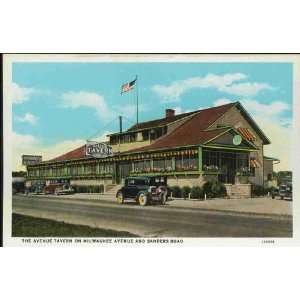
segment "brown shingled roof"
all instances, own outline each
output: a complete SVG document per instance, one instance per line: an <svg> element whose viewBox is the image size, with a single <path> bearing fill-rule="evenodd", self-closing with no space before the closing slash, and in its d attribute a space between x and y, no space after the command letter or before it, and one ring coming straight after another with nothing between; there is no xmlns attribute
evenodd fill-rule
<svg viewBox="0 0 300 300"><path fill-rule="evenodd" d="M191 115L197 112L198 111L195 111L191 112L175 115L172 117L158 119L144 122L136 124L131 127L127 130L127 132L139 130L143 129L150 128L167 125L168 124L179 120L183 118Z"/></svg>
<svg viewBox="0 0 300 300"><path fill-rule="evenodd" d="M236 104L234 103L228 104L212 108L202 110L195 114L189 119L176 129L169 134L162 137L154 142L150 145L140 148L129 151L127 152L145 151L166 148L170 148L189 145L195 145L203 143L211 139L224 132L229 129L220 128L213 130L205 130L210 126L230 108Z"/></svg>
<svg viewBox="0 0 300 300"><path fill-rule="evenodd" d="M85 156L85 145L82 146L64 154L49 161L61 161L66 160L77 159L84 158Z"/></svg>

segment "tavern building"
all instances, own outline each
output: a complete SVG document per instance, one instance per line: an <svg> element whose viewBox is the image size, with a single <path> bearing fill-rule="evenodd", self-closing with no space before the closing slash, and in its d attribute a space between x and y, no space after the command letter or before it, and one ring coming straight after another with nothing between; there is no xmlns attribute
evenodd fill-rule
<svg viewBox="0 0 300 300"><path fill-rule="evenodd" d="M96 158L86 155L86 144L80 147L53 159L27 167L27 184L32 184L36 181L43 181L47 184L59 180L67 180L73 186L82 186L103 185L107 189L119 184L128 176L159 175L167 176L169 186L201 186L207 181L217 180L225 184L229 195L236 193L248 196L251 188L251 184L265 186L272 175L273 167L273 158L264 158L264 145L269 145L270 141L245 109L239 102L176 115L174 110L166 109L164 118L149 121L136 124L123 133L120 125L120 132L108 135L109 140L107 144L112 148L112 155L104 158Z"/></svg>

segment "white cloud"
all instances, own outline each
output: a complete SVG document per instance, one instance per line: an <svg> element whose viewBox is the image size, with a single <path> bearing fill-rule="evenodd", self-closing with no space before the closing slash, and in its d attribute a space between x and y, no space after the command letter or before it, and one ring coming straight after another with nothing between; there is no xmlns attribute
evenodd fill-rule
<svg viewBox="0 0 300 300"><path fill-rule="evenodd" d="M184 113L183 112L183 111L182 107L178 106L173 108L175 111L175 113L176 115Z"/></svg>
<svg viewBox="0 0 300 300"><path fill-rule="evenodd" d="M113 112L114 110L115 115L122 115L122 116L131 118L136 116L137 108L137 106L135 105L119 105L121 106L117 106L113 107ZM148 109L146 105L142 104L139 104L139 113L142 112L146 111Z"/></svg>
<svg viewBox="0 0 300 300"><path fill-rule="evenodd" d="M37 91L33 88L23 87L19 85L16 83L12 82L10 86L9 96L12 103L16 104L20 104L24 102L29 100L31 95L35 93Z"/></svg>
<svg viewBox="0 0 300 300"><path fill-rule="evenodd" d="M16 116L15 119L16 121L25 123L29 123L33 125L35 125L37 122L39 118L30 113L27 113L23 116Z"/></svg>
<svg viewBox="0 0 300 300"><path fill-rule="evenodd" d="M47 160L52 159L74 149L83 145L87 142L81 139L69 140L59 143L52 145L47 146L43 145L38 139L31 135L24 135L13 132L12 135L13 165L13 170L25 170L25 168L22 164L21 157L23 154L34 155L43 155L43 160Z"/></svg>
<svg viewBox="0 0 300 300"><path fill-rule="evenodd" d="M242 96L252 96L265 89L269 89L273 88L268 84L264 83L249 83L251 82L235 83L238 81L244 80L248 77L244 74L240 73L227 73L229 74L221 75L209 74L204 77L195 77L183 80L175 81L168 85L153 85L152 90L156 93L162 98L162 102L179 102L182 94L191 89L200 88L198 89L209 88L216 88L218 91L223 92L230 94Z"/></svg>
<svg viewBox="0 0 300 300"><path fill-rule="evenodd" d="M276 101L272 102L269 104L264 104L254 100L244 99L246 100L241 100L241 102L246 108L250 113L257 115L261 115L265 117L267 116L271 117L272 116L277 116L281 114L281 113L285 111L290 110L290 106L286 103L281 101Z"/></svg>
<svg viewBox="0 0 300 300"><path fill-rule="evenodd" d="M12 135L13 165L13 170L25 170L25 166L22 166L21 158L23 154L34 155L42 155L43 161L52 159L75 149L86 144L86 140L82 139L67 140L62 142L51 145L44 146L39 139L31 135L24 135L13 132ZM106 131L96 137L90 139L96 141L103 142L108 141L107 134L111 133L110 131Z"/></svg>
<svg viewBox="0 0 300 300"><path fill-rule="evenodd" d="M289 105L285 102L279 101L275 101L268 104L264 104L256 100L246 99L241 99L240 101L241 103L251 115L254 115L259 116L257 115L272 117L279 117L280 114L286 111L291 109ZM234 102L233 101L227 98L221 98L216 100L213 104L214 106L218 106L230 103ZM280 123L290 123L288 119L281 119L284 121Z"/></svg>
<svg viewBox="0 0 300 300"><path fill-rule="evenodd" d="M184 109L180 106L175 106L177 107L171 108L175 110L175 114L177 115L179 114L188 113L194 111L191 109ZM203 108L199 108L199 110L201 109Z"/></svg>
<svg viewBox="0 0 300 300"><path fill-rule="evenodd" d="M96 93L83 91L77 92L71 92L73 91L65 93L62 95L63 102L62 106L65 108L77 109L81 107L87 107L93 109L96 113L100 119L102 119L106 120L110 118L111 118L112 114L108 107L104 97Z"/></svg>
<svg viewBox="0 0 300 300"><path fill-rule="evenodd" d="M218 88L220 92L221 91L230 94L247 97L256 95L258 93L262 90L269 90L273 88L268 84L264 83L254 83L246 82L244 83L239 83L230 85L222 86Z"/></svg>
<svg viewBox="0 0 300 300"><path fill-rule="evenodd" d="M227 104L233 102L232 100L225 98L219 98L221 99L217 99L213 104L215 106L219 106Z"/></svg>
<svg viewBox="0 0 300 300"><path fill-rule="evenodd" d="M280 163L273 166L276 171L285 170L291 170L292 166L291 152L292 138L292 126L285 127L275 120L267 118L260 115L254 117L259 126L270 140L271 144L264 147L264 155L274 157L280 159Z"/></svg>

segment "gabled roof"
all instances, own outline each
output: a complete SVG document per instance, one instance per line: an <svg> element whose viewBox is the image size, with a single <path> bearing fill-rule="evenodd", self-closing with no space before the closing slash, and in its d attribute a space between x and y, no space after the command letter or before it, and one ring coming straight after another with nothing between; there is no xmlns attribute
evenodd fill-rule
<svg viewBox="0 0 300 300"><path fill-rule="evenodd" d="M131 127L126 131L128 132L137 131L139 130L146 129L150 128L163 126L168 124L179 120L189 116L196 113L198 111L195 111L191 112L175 115L172 117L158 119L144 122L136 124Z"/></svg>
<svg viewBox="0 0 300 300"><path fill-rule="evenodd" d="M84 158L85 156L85 145L81 146L80 147L73 150L64 154L53 159L49 160L49 162L60 161L68 160L73 159L77 159Z"/></svg>
<svg viewBox="0 0 300 300"><path fill-rule="evenodd" d="M128 153L132 152L136 152L167 148L177 147L189 145L196 145L201 144L229 130L226 128L219 128L212 130L205 130L227 111L236 104L234 103L224 105L220 106L201 110L196 113L190 118L173 131L167 135L163 136L151 144L151 145L128 151Z"/></svg>

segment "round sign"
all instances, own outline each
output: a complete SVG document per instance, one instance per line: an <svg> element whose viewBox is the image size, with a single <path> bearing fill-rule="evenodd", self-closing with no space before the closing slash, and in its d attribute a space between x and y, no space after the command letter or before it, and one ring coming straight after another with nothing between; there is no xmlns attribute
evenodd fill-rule
<svg viewBox="0 0 300 300"><path fill-rule="evenodd" d="M234 135L233 140L233 144L236 145L240 145L242 141L242 137L239 135Z"/></svg>

